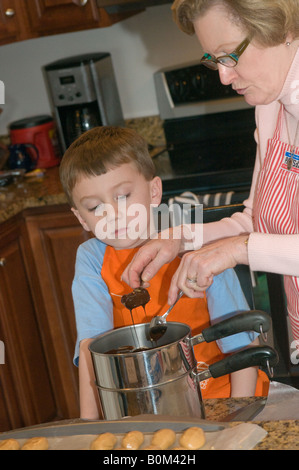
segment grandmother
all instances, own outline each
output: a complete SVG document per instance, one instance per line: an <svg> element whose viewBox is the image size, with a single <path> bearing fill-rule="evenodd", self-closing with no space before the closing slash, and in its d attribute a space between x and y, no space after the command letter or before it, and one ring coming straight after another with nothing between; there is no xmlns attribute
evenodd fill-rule
<svg viewBox="0 0 299 470"><path fill-rule="evenodd" d="M251 105L256 106L256 128L255 137L257 145L256 159L250 195L244 203L244 211L219 221L203 225L203 248L194 246L194 250L184 254L179 267L172 280L168 298L170 305L175 299L180 288L190 297L202 296L204 292L213 281L213 277L228 268L232 268L239 264L248 264L251 270L283 274L288 311L294 338L299 345L299 49L299 0L176 0L172 7L174 18L179 27L187 34L196 34L205 52L201 60L202 64L218 72L222 84L230 86ZM161 238L152 240L140 249L136 256L123 274L123 278L133 287L138 287L141 277L144 282L149 282L162 265L170 261L179 253L183 253L186 240L181 229L181 237L173 236L167 240ZM242 153L242 148L236 148L236 152Z"/></svg>

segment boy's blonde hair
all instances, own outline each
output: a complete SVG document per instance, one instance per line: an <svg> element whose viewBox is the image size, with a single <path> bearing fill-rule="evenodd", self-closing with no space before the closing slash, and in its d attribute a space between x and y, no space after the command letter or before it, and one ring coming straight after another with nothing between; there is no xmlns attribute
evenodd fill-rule
<svg viewBox="0 0 299 470"><path fill-rule="evenodd" d="M64 190L71 206L74 207L72 195L73 190L76 183L82 176L88 177L101 175L112 169L117 167L123 164L133 162L140 173L149 181L155 177L155 166L149 154L147 142L134 130L127 128L108 126L101 126L86 132L73 142L66 151L62 159L60 166L60 179Z"/></svg>
<svg viewBox="0 0 299 470"><path fill-rule="evenodd" d="M188 34L193 35L194 31L193 22L197 19L202 16L212 7L216 5L221 5L225 7L235 20L239 24L246 30L249 38L254 39L261 45L267 47L275 46L283 43L288 33L292 34L294 38L299 38L299 0L175 0L172 6L173 16L175 21L181 30Z"/></svg>

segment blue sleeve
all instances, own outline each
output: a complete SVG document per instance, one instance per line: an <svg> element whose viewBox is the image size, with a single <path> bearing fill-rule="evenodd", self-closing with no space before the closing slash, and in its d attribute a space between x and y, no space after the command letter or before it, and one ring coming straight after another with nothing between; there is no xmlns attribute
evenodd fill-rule
<svg viewBox="0 0 299 470"><path fill-rule="evenodd" d="M77 332L77 337L73 361L78 367L79 351L79 344L81 340L95 337L113 328L113 311L112 300L107 287L101 275L102 264L106 246L97 239L91 239L79 246L76 257L75 274L72 286L72 292L75 312Z"/></svg>
<svg viewBox="0 0 299 470"><path fill-rule="evenodd" d="M235 315L244 311L250 310L244 294L241 287L238 277L233 269L229 269L214 278L212 285L208 288L206 292L211 324L213 324ZM223 353L230 353L241 349L249 345L258 335L256 332L242 332L217 341L218 346Z"/></svg>

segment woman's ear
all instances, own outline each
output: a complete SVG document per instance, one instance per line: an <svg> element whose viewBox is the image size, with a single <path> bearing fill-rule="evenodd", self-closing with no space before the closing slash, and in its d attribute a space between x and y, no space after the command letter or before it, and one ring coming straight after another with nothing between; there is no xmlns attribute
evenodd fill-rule
<svg viewBox="0 0 299 470"><path fill-rule="evenodd" d="M294 34L288 33L286 36L285 44L288 46L290 46L294 40L295 39L293 35Z"/></svg>
<svg viewBox="0 0 299 470"><path fill-rule="evenodd" d="M86 231L91 231L88 225L87 224L81 216L78 210L72 207L71 210L77 218L82 226Z"/></svg>
<svg viewBox="0 0 299 470"><path fill-rule="evenodd" d="M153 178L153 179L151 182L151 203L159 205L161 203L162 195L162 182L160 177L157 176Z"/></svg>

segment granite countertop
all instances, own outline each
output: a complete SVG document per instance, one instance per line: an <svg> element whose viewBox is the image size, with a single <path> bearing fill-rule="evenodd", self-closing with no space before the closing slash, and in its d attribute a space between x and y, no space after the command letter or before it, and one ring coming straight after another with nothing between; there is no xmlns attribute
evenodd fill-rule
<svg viewBox="0 0 299 470"><path fill-rule="evenodd" d="M60 204L66 204L67 200L61 185L59 178L59 167L54 167L44 170L44 175L40 177L17 177L14 182L6 186L0 188L0 222L3 222L25 209L29 208Z"/></svg>
<svg viewBox="0 0 299 470"><path fill-rule="evenodd" d="M254 421L254 423L262 427L268 434L261 442L257 444L254 450L299 450L299 442L298 438L299 434L299 420L280 420L278 421ZM249 398L237 398L204 400L206 413L206 419L213 421L222 422L228 414L232 413L260 399L255 397L251 397ZM236 421L229 424L233 426L240 424L241 423Z"/></svg>

